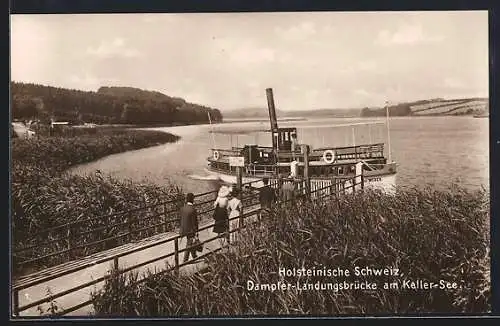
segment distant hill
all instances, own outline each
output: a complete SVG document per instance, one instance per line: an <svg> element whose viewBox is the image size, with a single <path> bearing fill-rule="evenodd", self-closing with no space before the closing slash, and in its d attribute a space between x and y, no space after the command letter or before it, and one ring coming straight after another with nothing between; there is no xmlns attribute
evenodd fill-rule
<svg viewBox="0 0 500 326"><path fill-rule="evenodd" d="M389 106L389 112L391 116L448 116L473 115L482 114L489 111L489 102L488 98L465 98L461 99L436 99L402 103ZM364 108L361 112L361 116L363 117L386 116L386 108Z"/></svg>
<svg viewBox="0 0 500 326"><path fill-rule="evenodd" d="M316 110L302 110L296 111L276 110L276 112L278 119L283 118L308 117L357 117L360 115L361 109L318 109ZM224 118L237 119L264 118L268 119L269 115L268 108L263 107L261 108L245 108L234 110L223 111Z"/></svg>
<svg viewBox="0 0 500 326"><path fill-rule="evenodd" d="M226 110L222 112L224 118L235 119L259 118L269 118L269 112L267 107L258 108L256 107L250 107L248 108L244 108L233 110ZM276 110L278 118L284 116L284 112L280 110Z"/></svg>
<svg viewBox="0 0 500 326"><path fill-rule="evenodd" d="M181 98L168 96L159 92L129 87L102 87L96 92L90 92L26 83L11 82L12 102L12 119L31 119L50 120L51 116L58 120L62 120L76 123L87 122L106 124L159 124L166 125L208 123L208 112L213 122L222 122L222 116L219 110L205 106L188 102Z"/></svg>
<svg viewBox="0 0 500 326"><path fill-rule="evenodd" d="M346 109L340 108L338 109L318 109L310 111L303 110L299 111L289 111L293 116L297 115L298 116L321 117L338 118L351 118L360 116L361 109Z"/></svg>
<svg viewBox="0 0 500 326"><path fill-rule="evenodd" d="M389 106L390 116L439 116L448 115L452 116L465 115L483 115L488 113L489 109L489 102L488 98L474 98L452 99L436 98L396 104ZM386 115L386 109L383 107L363 108L351 108L303 110L297 111L277 110L277 117L282 118L303 117L316 118L320 117L331 118L374 117ZM268 110L265 106L261 108L245 108L223 112L224 117L233 119L268 118Z"/></svg>

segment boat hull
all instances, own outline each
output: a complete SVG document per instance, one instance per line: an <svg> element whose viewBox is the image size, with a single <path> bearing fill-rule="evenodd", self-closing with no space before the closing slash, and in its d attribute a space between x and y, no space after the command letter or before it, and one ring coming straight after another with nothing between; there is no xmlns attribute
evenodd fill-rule
<svg viewBox="0 0 500 326"><path fill-rule="evenodd" d="M205 169L206 172L211 175L220 180L224 183L229 184L237 184L237 177L234 175L224 173L207 169ZM259 188L265 185L263 183L260 178L243 176L242 178L242 182L244 183L248 183L253 182L252 186L255 187Z"/></svg>
<svg viewBox="0 0 500 326"><path fill-rule="evenodd" d="M382 191L389 194L394 194L396 189L396 173L392 173L390 174L386 174L367 176L364 177L364 185L365 189L378 190Z"/></svg>
<svg viewBox="0 0 500 326"><path fill-rule="evenodd" d="M378 174L374 174L364 177L364 188L366 189L382 191L388 194L394 194L396 187L396 172L392 173L384 173ZM237 184L237 177L234 175L208 169L205 169L207 173L227 184ZM311 190L320 189L332 185L332 178L311 178ZM248 183L252 182L252 187L259 188L265 186L259 177L242 176L242 183ZM352 193L352 182L346 179L344 187L347 188L346 193ZM271 183L274 179L270 177ZM362 186L357 186L356 189L358 189Z"/></svg>

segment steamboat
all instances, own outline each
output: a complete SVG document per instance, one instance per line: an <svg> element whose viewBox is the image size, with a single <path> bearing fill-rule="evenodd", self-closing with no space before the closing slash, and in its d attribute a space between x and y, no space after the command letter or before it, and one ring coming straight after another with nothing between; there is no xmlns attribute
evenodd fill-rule
<svg viewBox="0 0 500 326"><path fill-rule="evenodd" d="M270 123L272 128L240 131L222 131L210 130L211 133L230 135L247 134L251 132L263 132L271 138L272 146L262 146L257 143L246 144L241 147L221 148L212 148L208 158L206 172L226 183L236 183L238 173L242 173L242 183L255 182L265 177L269 178L270 182L279 178L299 178L304 175L305 165L303 149L297 136L297 127L279 128L272 89L268 88L266 92ZM309 147L308 158L308 175L311 181L311 187L326 187L335 182L345 182L344 187L349 187L354 177L363 174L365 188L371 188L393 193L395 188L397 169L396 163L390 159L390 141L388 111L386 106L386 120L389 149L387 159L384 153L384 143L370 143L339 147L331 146L323 146L316 148ZM376 123L385 123L380 122L345 124L341 126L366 125ZM337 125L324 127L339 127Z"/></svg>

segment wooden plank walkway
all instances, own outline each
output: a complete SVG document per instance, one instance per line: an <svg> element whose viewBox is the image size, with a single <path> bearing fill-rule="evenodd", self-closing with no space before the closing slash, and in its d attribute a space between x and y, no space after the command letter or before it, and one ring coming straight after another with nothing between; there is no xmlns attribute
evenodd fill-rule
<svg viewBox="0 0 500 326"><path fill-rule="evenodd" d="M95 280L108 274L113 267L113 257L134 250L138 251L119 257L118 265L121 270L176 251L174 241L164 241L178 236L178 232L168 232L145 239L131 243L89 256L85 258L69 262L21 277L14 283L14 287L28 287L19 291L19 308L48 296L48 290L53 295L76 287L82 284ZM67 309L89 300L92 293L102 289L105 281L101 281L95 284L64 295L54 300L54 304L60 309ZM134 270L141 275L148 270L153 271L165 270L167 263L171 266L175 266L175 256L171 256L145 265ZM245 218L245 223L255 221L261 205L254 205L244 208L244 213L250 215ZM203 255L222 248L219 238L204 244L204 251L198 255ZM201 261L180 267L180 273L192 273L203 267L205 262ZM86 316L93 313L93 305L88 305L68 314L68 316ZM41 316L38 306L34 306L19 313L19 317L28 316ZM204 241L216 236L211 227L199 232L200 241ZM200 222L200 229L209 225L213 224L213 220L209 219ZM186 245L186 238L182 238L178 245L181 251ZM51 279L51 275L57 275L63 271L68 272L66 275ZM39 306L46 312L49 306L49 302ZM31 282L47 280L40 284L29 287ZM184 252L180 252L178 261L182 262Z"/></svg>

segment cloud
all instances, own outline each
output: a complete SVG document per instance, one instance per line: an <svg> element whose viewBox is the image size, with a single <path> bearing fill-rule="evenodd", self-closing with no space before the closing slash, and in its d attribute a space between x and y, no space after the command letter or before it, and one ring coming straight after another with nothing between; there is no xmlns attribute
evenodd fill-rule
<svg viewBox="0 0 500 326"><path fill-rule="evenodd" d="M396 30L392 32L387 30L380 31L375 42L377 44L386 46L391 45L412 45L420 43L431 43L443 41L444 37L440 35L426 35L421 24L405 24L401 26Z"/></svg>
<svg viewBox="0 0 500 326"><path fill-rule="evenodd" d="M306 21L297 25L284 29L279 27L275 29L276 34L283 39L291 41L297 41L305 39L314 35L318 32L317 31L314 23Z"/></svg>
<svg viewBox="0 0 500 326"><path fill-rule="evenodd" d="M103 41L96 47L91 47L87 48L87 54L97 57L102 58L119 57L119 56L128 58L137 57L142 54L137 50L126 46L124 38L116 38L110 41Z"/></svg>

